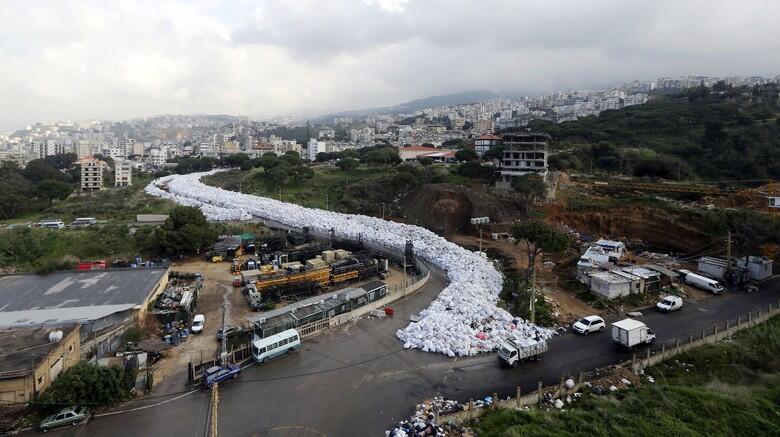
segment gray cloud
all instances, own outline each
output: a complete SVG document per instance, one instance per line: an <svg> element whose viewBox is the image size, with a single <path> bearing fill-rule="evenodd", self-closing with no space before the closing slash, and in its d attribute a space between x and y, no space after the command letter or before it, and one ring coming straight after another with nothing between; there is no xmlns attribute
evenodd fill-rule
<svg viewBox="0 0 780 437"><path fill-rule="evenodd" d="M164 113L213 112L270 116L288 113L306 114L395 103L423 96L480 88L504 92L584 88L639 78L686 74L735 75L780 74L780 30L776 24L780 3L768 1L727 2L659 1L650 2L604 1L332 0L286 0L101 1L52 0L18 3L0 10L0 129L13 129L35 121L98 118L115 119Z"/></svg>

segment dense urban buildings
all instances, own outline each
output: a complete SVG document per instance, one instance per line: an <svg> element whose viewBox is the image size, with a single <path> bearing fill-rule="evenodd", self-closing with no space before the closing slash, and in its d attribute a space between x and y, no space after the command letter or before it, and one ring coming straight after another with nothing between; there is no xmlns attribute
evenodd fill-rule
<svg viewBox="0 0 780 437"><path fill-rule="evenodd" d="M318 153L332 153L381 143L404 147L408 146L437 148L456 143L472 145L480 156L500 141L492 135L498 131L524 127L534 119L562 122L598 114L602 112L646 103L653 93L673 92L702 85L712 86L720 81L732 86L753 85L780 81L780 77L768 78L753 76L745 78L727 77L686 76L625 83L608 89L564 91L512 98L494 98L463 104L422 108L411 113L393 112L390 108L369 114L325 117L297 123L288 118L271 121L255 121L246 117L197 115L167 115L118 122L98 121L76 122L67 121L50 124L32 124L14 132L0 133L0 160L14 161L23 167L30 160L73 152L80 159L96 156L110 157L117 163L128 161L133 169L155 171L178 156L197 156L218 158L242 152L254 158L272 152L278 155L293 151L310 160L315 160ZM121 164L120 171L115 174L115 186L129 185L131 181L126 164ZM101 188L94 175L88 172L89 183L81 185L86 191ZM92 173L103 171L93 168Z"/></svg>

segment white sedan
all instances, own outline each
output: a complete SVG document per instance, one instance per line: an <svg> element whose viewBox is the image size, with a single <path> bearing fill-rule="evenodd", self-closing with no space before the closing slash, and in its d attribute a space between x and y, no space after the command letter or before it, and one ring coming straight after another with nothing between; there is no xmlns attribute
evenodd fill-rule
<svg viewBox="0 0 780 437"><path fill-rule="evenodd" d="M590 315L582 318L573 324L572 328L574 332L584 335L588 335L592 332L600 332L604 331L605 327L605 321L601 317L594 315Z"/></svg>

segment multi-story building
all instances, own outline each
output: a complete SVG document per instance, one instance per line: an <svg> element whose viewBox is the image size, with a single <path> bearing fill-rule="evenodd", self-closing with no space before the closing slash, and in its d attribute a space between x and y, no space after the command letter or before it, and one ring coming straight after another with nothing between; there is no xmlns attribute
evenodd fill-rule
<svg viewBox="0 0 780 437"><path fill-rule="evenodd" d="M504 148L504 153L499 172L500 176L500 182L505 188L511 183L512 179L521 176L528 174L536 174L543 177L547 172L547 145L550 137L547 133L529 132L512 132L504 134L502 139Z"/></svg>
<svg viewBox="0 0 780 437"><path fill-rule="evenodd" d="M322 153L326 152L326 142L317 140L312 138L309 141L307 148L307 156L310 161L315 161L318 153Z"/></svg>
<svg viewBox="0 0 780 437"><path fill-rule="evenodd" d="M119 161L115 161L115 187L123 187L132 185L132 162L128 160L121 160Z"/></svg>
<svg viewBox="0 0 780 437"><path fill-rule="evenodd" d="M478 137L474 139L474 149L477 154L481 156L491 148L500 144L501 144L501 137L491 134L485 134Z"/></svg>
<svg viewBox="0 0 780 437"><path fill-rule="evenodd" d="M102 189L103 179L103 161L90 157L86 157L80 162L81 168L81 191L94 191Z"/></svg>

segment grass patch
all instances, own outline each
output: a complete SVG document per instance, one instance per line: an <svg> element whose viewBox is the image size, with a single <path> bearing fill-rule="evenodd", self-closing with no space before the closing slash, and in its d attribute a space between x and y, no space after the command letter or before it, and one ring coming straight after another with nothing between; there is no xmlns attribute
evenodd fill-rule
<svg viewBox="0 0 780 437"><path fill-rule="evenodd" d="M775 317L766 323L739 333L732 339L718 344L704 346L647 370L656 379L656 383L616 393L606 397L586 396L567 411L530 411L498 410L487 414L472 424L479 436L607 436L689 436L780 435L780 415L777 410L780 399L780 317Z"/></svg>

